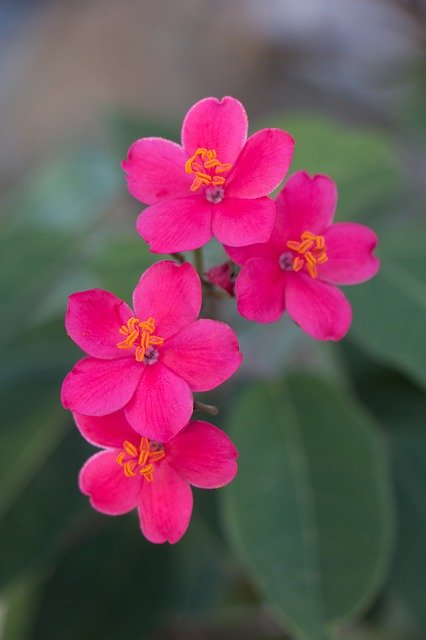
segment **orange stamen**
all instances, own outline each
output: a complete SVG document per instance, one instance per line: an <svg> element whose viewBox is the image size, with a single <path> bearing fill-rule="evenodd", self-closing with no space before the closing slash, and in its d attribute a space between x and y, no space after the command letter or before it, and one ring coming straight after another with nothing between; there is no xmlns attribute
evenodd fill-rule
<svg viewBox="0 0 426 640"><path fill-rule="evenodd" d="M164 338L154 335L155 327L155 320L151 317L146 320L141 322L138 318L133 317L128 320L127 325L123 325L119 330L119 334L126 336L124 340L118 343L117 346L120 349L128 349L133 347L138 340L140 342L138 343L135 350L135 355L136 361L141 362L143 361L147 351L152 344L158 346L163 344Z"/></svg>
<svg viewBox="0 0 426 640"><path fill-rule="evenodd" d="M142 437L140 442L139 449L132 443L128 441L123 441L123 449L116 458L116 462L122 467L125 477L135 477L138 473L144 477L148 482L152 482L154 477L155 464L166 456L163 447L158 442L151 445L149 440L145 437Z"/></svg>
<svg viewBox="0 0 426 640"><path fill-rule="evenodd" d="M318 270L317 265L325 263L328 259L326 252L324 236L318 236L309 231L304 231L301 235L301 241L290 240L285 243L287 247L299 255L294 256L292 268L295 272L299 271L305 266L308 273L312 278L318 278Z"/></svg>
<svg viewBox="0 0 426 640"><path fill-rule="evenodd" d="M232 168L232 164L220 162L217 158L217 153L215 149L210 150L205 148L198 148L192 157L187 160L185 164L185 171L189 174L194 174L195 178L190 188L191 191L195 191L202 186L214 185L215 186L223 185L225 182L225 177L217 175L228 171Z"/></svg>

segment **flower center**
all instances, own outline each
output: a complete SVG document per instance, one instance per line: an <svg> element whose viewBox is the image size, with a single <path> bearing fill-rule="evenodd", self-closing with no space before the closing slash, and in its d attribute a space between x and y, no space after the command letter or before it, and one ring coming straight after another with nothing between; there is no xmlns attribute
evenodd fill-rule
<svg viewBox="0 0 426 640"><path fill-rule="evenodd" d="M325 263L328 259L326 252L325 241L323 236L318 236L309 231L304 231L301 235L301 241L287 241L286 246L298 255L293 255L292 269L297 272L305 266L309 274L313 278L317 278L318 274L317 265ZM289 254L281 254L280 259Z"/></svg>
<svg viewBox="0 0 426 640"><path fill-rule="evenodd" d="M215 149L198 148L192 157L188 159L185 165L185 171L189 174L194 174L194 180L190 188L191 191L195 191L203 186L208 186L219 187L225 183L225 178L222 174L229 171L233 164L220 162L217 158L217 153ZM218 197L213 195L213 190L209 197ZM219 200L208 200L216 203ZM223 199L223 193L219 198Z"/></svg>
<svg viewBox="0 0 426 640"><path fill-rule="evenodd" d="M155 322L152 317L142 322L137 317L131 317L127 322L127 324L122 326L119 331L126 338L117 344L118 349L127 349L135 347L135 357L138 362L145 362L145 364L154 364L158 359L159 354L157 349L154 348L153 345L162 345L165 339L154 335L155 327Z"/></svg>
<svg viewBox="0 0 426 640"><path fill-rule="evenodd" d="M155 463L165 457L165 453L162 444L153 441L149 441L146 437L142 437L138 449L134 444L127 440L123 442L123 449L117 457L116 462L123 468L123 472L126 477L134 477L138 474L142 475L148 482L152 482L155 468Z"/></svg>

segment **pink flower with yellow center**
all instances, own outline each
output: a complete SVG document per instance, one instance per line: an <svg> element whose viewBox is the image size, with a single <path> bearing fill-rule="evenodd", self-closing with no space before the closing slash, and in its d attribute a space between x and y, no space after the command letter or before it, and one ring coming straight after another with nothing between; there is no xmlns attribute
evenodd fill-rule
<svg viewBox="0 0 426 640"><path fill-rule="evenodd" d="M90 442L104 449L88 460L80 471L79 485L82 492L90 498L91 505L97 510L108 515L122 515L134 509L138 510L141 529L146 538L154 543L177 542L187 530L192 512L193 500L191 486L208 489L219 488L229 483L236 476L238 452L228 436L215 426L203 421L191 421L179 434L165 443L151 440L135 432L125 417L125 412L121 410L103 417L92 417L74 414L77 426L84 437Z"/></svg>
<svg viewBox="0 0 426 640"><path fill-rule="evenodd" d="M148 206L140 215L137 222L137 230L155 253L167 253L189 250L201 247L215 235L220 242L233 246L241 246L267 241L271 234L276 214L276 203L267 196L279 185L288 170L293 154L294 141L289 134L279 129L262 129L247 139L248 122L246 113L241 103L232 97L225 97L221 100L209 97L195 104L186 115L182 129L182 146L161 138L142 138L131 145L127 159L122 163L130 193Z"/></svg>
<svg viewBox="0 0 426 640"><path fill-rule="evenodd" d="M337 200L336 184L327 176L317 175L312 178L305 172L298 172L291 177L277 198L277 218L273 232L268 242L241 248L226 247L227 252L234 261L242 267L235 284L238 310L243 317L259 322L276 322L286 309L291 317L307 333L318 340L340 340L350 328L352 314L350 305L345 296L335 285L351 285L365 281L374 276L379 268L379 261L372 253L377 243L377 237L371 229L363 225L346 222L332 224Z"/></svg>
<svg viewBox="0 0 426 640"><path fill-rule="evenodd" d="M239 368L242 358L234 332L224 323L207 319L197 319L201 308L201 283L198 274L190 264L179 265L170 261L162 261L153 265L142 275L133 295L134 310L110 292L98 289L75 293L70 296L66 319L67 333L89 357L80 360L64 380L61 395L63 406L75 412L92 416L102 416L124 408L127 419L135 430L150 439L166 442L188 423L193 410L192 391L209 391L227 379Z"/></svg>

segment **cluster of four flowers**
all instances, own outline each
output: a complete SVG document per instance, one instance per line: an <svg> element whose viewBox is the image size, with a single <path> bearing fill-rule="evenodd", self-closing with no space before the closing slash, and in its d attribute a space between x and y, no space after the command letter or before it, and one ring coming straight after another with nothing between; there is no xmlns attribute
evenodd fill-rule
<svg viewBox="0 0 426 640"><path fill-rule="evenodd" d="M225 485L235 477L237 450L224 432L205 421L191 421L194 392L211 390L227 380L243 361L234 331L222 322L198 318L203 303L200 276L190 264L161 261L149 268L141 277L133 296L133 309L111 293L97 289L71 294L66 317L66 332L88 356L78 362L62 384L62 403L71 410L82 436L103 450L89 459L80 472L80 487L98 511L116 516L138 508L142 532L151 542L177 542L187 529L192 511L191 487L216 488ZM335 284L355 284L375 275L380 265L372 253L378 239L368 227L351 223L332 224L337 196L334 182L325 176L310 177L302 171L291 177L275 201L269 196L282 180L290 165L294 143L290 135L278 129L264 129L247 138L248 119L240 102L228 96L221 100L206 98L190 108L182 126L182 146L160 138L145 138L134 142L123 165L130 193L149 206L138 216L137 229L154 253L173 253L200 248L214 236L222 243L231 260L241 267L235 283L230 280L222 286L235 294L239 312L251 321L274 322L286 311L309 334L319 340L339 340L349 330L352 308Z"/></svg>

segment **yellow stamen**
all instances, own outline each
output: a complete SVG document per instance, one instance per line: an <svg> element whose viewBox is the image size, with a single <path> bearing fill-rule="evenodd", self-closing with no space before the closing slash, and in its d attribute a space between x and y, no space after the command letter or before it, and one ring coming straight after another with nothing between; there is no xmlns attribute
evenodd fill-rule
<svg viewBox="0 0 426 640"><path fill-rule="evenodd" d="M135 461L131 460L124 463L124 473L126 477L133 477L136 475L134 471L134 469L137 465Z"/></svg>
<svg viewBox="0 0 426 640"><path fill-rule="evenodd" d="M126 453L131 456L136 456L137 452L137 450L135 446L130 442L128 441L124 441L123 444L123 448L125 452Z"/></svg>
<svg viewBox="0 0 426 640"><path fill-rule="evenodd" d="M126 452L124 451L117 456L116 461L116 462L122 466L124 465L124 464L123 460L126 454Z"/></svg>
<svg viewBox="0 0 426 640"><path fill-rule="evenodd" d="M215 149L198 148L192 157L187 160L185 164L185 172L189 174L194 174L195 178L190 188L191 191L195 191L202 186L214 185L215 186L223 185L225 182L225 177L217 175L228 171L233 168L231 163L222 163L217 158L217 153Z"/></svg>
<svg viewBox="0 0 426 640"><path fill-rule="evenodd" d="M124 476L130 478L135 477L138 473L144 477L148 482L152 482L154 478L155 464L165 457L165 452L161 444L157 443L151 444L147 437L142 437L138 449L133 443L126 440L123 443L123 449L116 458L116 461L123 469Z"/></svg>
<svg viewBox="0 0 426 640"><path fill-rule="evenodd" d="M135 354L136 361L141 362L143 361L147 351L152 344L158 346L163 344L164 338L154 335L155 327L155 320L151 317L146 320L141 322L138 318L133 317L128 320L127 325L123 325L119 330L119 334L127 336L124 340L118 343L117 346L120 349L129 349L136 345ZM136 344L138 340L140 344Z"/></svg>
<svg viewBox="0 0 426 640"><path fill-rule="evenodd" d="M304 262L302 258L298 256L297 255L294 259L293 264L293 270L297 272L298 271L303 268Z"/></svg>
<svg viewBox="0 0 426 640"><path fill-rule="evenodd" d="M304 231L301 235L301 241L290 240L285 243L287 247L298 254L294 256L292 268L295 272L299 271L305 266L308 273L312 278L318 278L318 270L317 265L325 263L328 259L326 252L325 241L324 236L318 236L309 231Z"/></svg>

